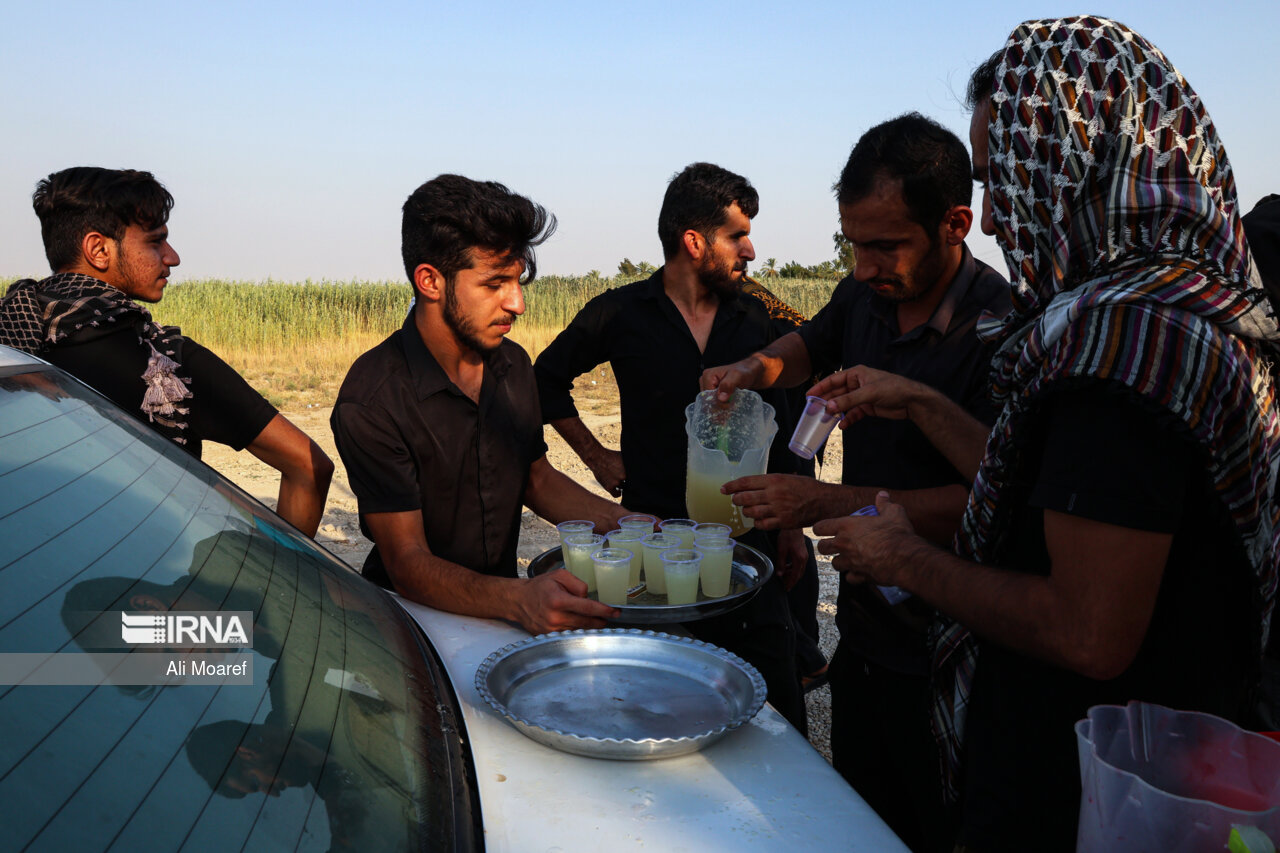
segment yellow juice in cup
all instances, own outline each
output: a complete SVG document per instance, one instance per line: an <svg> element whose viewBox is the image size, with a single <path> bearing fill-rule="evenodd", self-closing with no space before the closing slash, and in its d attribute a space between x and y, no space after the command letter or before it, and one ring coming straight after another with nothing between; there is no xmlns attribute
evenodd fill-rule
<svg viewBox="0 0 1280 853"><path fill-rule="evenodd" d="M565 536L562 548L562 557L566 568L574 575L586 583L588 593L596 591L597 587L592 555L596 551L604 548L604 536L592 533L572 533Z"/></svg>
<svg viewBox="0 0 1280 853"><path fill-rule="evenodd" d="M662 554L667 592L668 603L680 605L693 604L697 599L699 579L699 566L702 558L697 552L690 549L671 549Z"/></svg>
<svg viewBox="0 0 1280 853"><path fill-rule="evenodd" d="M665 534L676 536L680 539L680 548L688 549L693 547L694 528L697 523L692 519L667 519L659 524L660 531Z"/></svg>
<svg viewBox="0 0 1280 853"><path fill-rule="evenodd" d="M655 533L644 537L641 541L644 549L644 573L647 590L652 593L665 595L667 590L665 580L665 575L661 556L663 551L680 546L680 539L672 535L660 533Z"/></svg>
<svg viewBox="0 0 1280 853"><path fill-rule="evenodd" d="M644 549L641 541L646 534L643 530L614 530L607 535L608 547L627 550L631 555L629 587L634 586L640 582L641 573L644 563Z"/></svg>
<svg viewBox="0 0 1280 853"><path fill-rule="evenodd" d="M610 548L594 552L593 561L599 600L604 603L617 606L626 604L629 585L631 553L623 549Z"/></svg>
<svg viewBox="0 0 1280 853"><path fill-rule="evenodd" d="M713 542L704 540L695 546L703 555L700 571L702 593L709 598L723 597L729 593L731 577L732 558L734 546L731 542Z"/></svg>

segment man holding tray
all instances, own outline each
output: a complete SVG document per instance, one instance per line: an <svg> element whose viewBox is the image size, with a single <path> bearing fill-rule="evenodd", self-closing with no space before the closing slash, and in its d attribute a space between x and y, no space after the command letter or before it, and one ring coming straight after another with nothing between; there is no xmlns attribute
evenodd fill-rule
<svg viewBox="0 0 1280 853"><path fill-rule="evenodd" d="M551 235L556 221L542 207L494 182L480 182L456 175L441 175L417 188L403 207L402 256L417 302L401 329L357 360L344 380L331 420L336 443L359 502L361 530L376 544L363 566L364 576L413 600L446 611L516 622L532 633L603 626L618 610L586 597L587 585L564 569L529 579L517 578L516 554L523 503L551 522L586 518L604 533L629 511L588 491L551 466L546 457L536 387L528 354L505 336L525 307L522 289L537 274L533 249Z"/></svg>

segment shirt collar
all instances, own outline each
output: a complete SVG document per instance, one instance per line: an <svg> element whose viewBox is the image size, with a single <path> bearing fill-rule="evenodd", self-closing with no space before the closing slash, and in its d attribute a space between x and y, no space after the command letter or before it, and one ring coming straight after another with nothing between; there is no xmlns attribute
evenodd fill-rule
<svg viewBox="0 0 1280 853"><path fill-rule="evenodd" d="M977 274L977 264L966 244L962 243L962 258L958 269L950 284L946 293L926 325L933 329L941 335L946 333L957 309L967 294Z"/></svg>
<svg viewBox="0 0 1280 853"><path fill-rule="evenodd" d="M457 395L463 394L451 380L427 347L414 321L414 312L410 311L401 328L401 344L419 401L447 389ZM505 339L498 349L484 355L486 376L485 385L489 384L490 377L498 380L506 374L512 363L506 349L508 343Z"/></svg>
<svg viewBox="0 0 1280 853"><path fill-rule="evenodd" d="M643 287L641 291L641 298L655 300L666 296L663 278L665 266L659 268L651 277L643 282ZM719 304L736 313L745 310L742 299L743 293L740 289L737 293L730 295L719 295ZM716 313L719 314L719 306Z"/></svg>

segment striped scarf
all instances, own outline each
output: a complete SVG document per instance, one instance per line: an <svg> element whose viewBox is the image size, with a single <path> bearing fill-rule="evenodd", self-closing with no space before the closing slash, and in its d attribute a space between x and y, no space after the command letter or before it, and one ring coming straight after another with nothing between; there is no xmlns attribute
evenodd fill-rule
<svg viewBox="0 0 1280 853"><path fill-rule="evenodd" d="M135 329L139 343L147 346L150 352L147 366L140 378L146 386L140 408L156 430L180 445L188 444L184 434L189 407L183 402L191 397L190 378L180 374L181 347L184 340L178 327L157 325L147 310L117 289L91 276L75 273L59 273L38 282L27 278L13 283L0 303L0 343L38 356L59 344L87 342L127 327Z"/></svg>
<svg viewBox="0 0 1280 853"><path fill-rule="evenodd" d="M1206 451L1214 491L1228 510L1257 578L1264 644L1276 593L1280 506L1271 500L1280 466L1280 431L1265 352L1280 338L1244 241L1230 167L1211 120L1191 87L1153 45L1121 24L1096 17L1027 22L1012 32L997 70L990 106L990 190L997 233L1010 266L1015 311L982 331L1001 344L993 363L993 396L1004 407L994 426L954 545L959 556L997 565L1019 497L1011 489L1023 462L1019 438L1047 392L1069 383L1107 383L1162 414ZM933 626L934 720L948 796L957 797L966 708L977 655L976 641L964 627L943 617Z"/></svg>

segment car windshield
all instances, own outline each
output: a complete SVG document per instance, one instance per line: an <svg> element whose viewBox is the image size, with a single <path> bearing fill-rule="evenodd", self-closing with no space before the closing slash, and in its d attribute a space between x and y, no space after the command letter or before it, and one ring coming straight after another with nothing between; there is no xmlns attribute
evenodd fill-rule
<svg viewBox="0 0 1280 853"><path fill-rule="evenodd" d="M420 634L395 602L197 460L77 382L49 367L0 368L0 677L0 848L43 850L417 850L465 847L472 831L468 779L450 687ZM178 612L252 613L252 648L213 649L217 635L160 635L148 646L130 646L129 621L167 613L169 620L147 621L159 631ZM222 679L172 677L166 683L139 684L128 664L158 660L168 667L204 660L203 677L220 671ZM93 670L77 684L54 666L70 662ZM246 659L252 675L239 683L226 672ZM42 657L48 662L26 678L12 674Z"/></svg>

